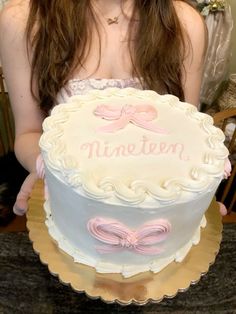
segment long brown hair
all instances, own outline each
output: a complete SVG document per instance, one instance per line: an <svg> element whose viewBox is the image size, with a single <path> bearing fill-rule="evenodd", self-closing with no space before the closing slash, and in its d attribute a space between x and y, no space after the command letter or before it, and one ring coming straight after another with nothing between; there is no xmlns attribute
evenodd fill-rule
<svg viewBox="0 0 236 314"><path fill-rule="evenodd" d="M38 99L41 109L47 114L56 101L56 96L59 91L67 82L74 69L82 66L86 56L86 47L90 47L90 25L87 21L92 20L95 26L97 22L89 0L31 0L27 28L27 38L28 46L32 51L32 62L31 85L33 95ZM134 34L129 36L129 45L131 58L133 66L133 76L137 76L147 88L160 92L164 89L167 93L174 94L184 101L184 95L181 83L181 72L185 53L187 49L184 38L184 34L174 8L172 0L135 0L133 15L129 24L130 35L138 13L138 25ZM33 85L38 87L33 93Z"/></svg>

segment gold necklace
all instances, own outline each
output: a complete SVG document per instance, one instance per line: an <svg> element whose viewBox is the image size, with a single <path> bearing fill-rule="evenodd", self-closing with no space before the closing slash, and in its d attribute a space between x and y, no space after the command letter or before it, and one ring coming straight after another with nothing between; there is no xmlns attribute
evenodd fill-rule
<svg viewBox="0 0 236 314"><path fill-rule="evenodd" d="M98 8L100 7L96 5L96 7L99 12L103 18L103 20L104 18L109 26L113 24L118 24L119 22L119 17L121 16L122 12L122 11L118 14L120 15L115 16L112 18L106 18L103 14L100 8Z"/></svg>
<svg viewBox="0 0 236 314"><path fill-rule="evenodd" d="M114 24L118 24L119 22L119 18L122 12L121 11L119 15L114 17L115 18L106 18L106 21L108 25Z"/></svg>

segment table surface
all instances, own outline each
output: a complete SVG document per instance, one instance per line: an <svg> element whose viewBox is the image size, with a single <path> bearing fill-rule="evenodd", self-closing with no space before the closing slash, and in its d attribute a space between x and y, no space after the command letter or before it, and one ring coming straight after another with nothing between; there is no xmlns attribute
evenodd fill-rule
<svg viewBox="0 0 236 314"><path fill-rule="evenodd" d="M57 277L52 276L45 265L42 265L37 255L33 250L32 245L26 232L14 233L0 233L0 314L26 313L40 313L44 314L53 313L122 313L236 313L236 224L224 224L223 237L220 251L215 262L210 268L209 272L203 276L198 284L192 285L188 291L178 294L174 299L164 299L160 304L148 304L144 306L131 305L123 307L117 304L106 304L99 300L91 300L84 294L75 293L71 288L60 283Z"/></svg>

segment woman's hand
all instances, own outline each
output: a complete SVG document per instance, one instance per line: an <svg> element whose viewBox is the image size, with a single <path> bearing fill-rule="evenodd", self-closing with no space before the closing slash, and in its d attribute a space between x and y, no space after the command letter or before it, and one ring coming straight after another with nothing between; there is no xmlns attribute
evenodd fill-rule
<svg viewBox="0 0 236 314"><path fill-rule="evenodd" d="M230 177L232 169L231 163L228 157L225 162L224 173L224 179L226 179L226 180ZM227 211L228 212L226 207L223 203L219 202L218 201L219 206L219 210L222 216L223 216L227 215Z"/></svg>
<svg viewBox="0 0 236 314"><path fill-rule="evenodd" d="M219 210L221 215L223 216L227 215L227 209L223 203L219 202L218 201L219 206Z"/></svg>
<svg viewBox="0 0 236 314"><path fill-rule="evenodd" d="M33 172L28 175L23 183L19 192L17 196L16 201L13 207L13 212L17 215L21 216L25 214L28 208L28 201L30 197L32 191L35 184L38 179L43 179L45 178L45 174L44 163L41 154L39 154L36 161L36 172ZM45 199L47 199L47 194L48 196L47 190L47 186L45 182Z"/></svg>
<svg viewBox="0 0 236 314"><path fill-rule="evenodd" d="M37 181L38 177L37 173L35 171L34 173L30 173L26 178L22 185L20 190L17 196L16 201L13 207L13 212L17 215L21 216L25 214L28 208L28 201L29 199L35 183Z"/></svg>

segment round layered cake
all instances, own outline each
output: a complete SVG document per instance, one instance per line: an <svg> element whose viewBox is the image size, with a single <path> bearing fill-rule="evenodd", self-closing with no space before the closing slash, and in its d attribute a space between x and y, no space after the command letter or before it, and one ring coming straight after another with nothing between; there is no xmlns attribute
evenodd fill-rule
<svg viewBox="0 0 236 314"><path fill-rule="evenodd" d="M224 174L224 168L228 153L224 143L224 133L214 126L211 116L199 112L194 106L180 101L177 97L170 95L160 95L153 91L139 90L132 88L109 88L102 91L94 90L85 95L71 97L67 103L58 105L52 111L51 116L45 119L40 145L45 166L46 182L48 189L48 198L45 204L49 233L57 242L60 248L73 257L75 261L91 266L101 273L120 273L127 277L146 271L158 272L173 261L181 262L193 245L199 243L201 228L207 224L204 215Z"/></svg>

